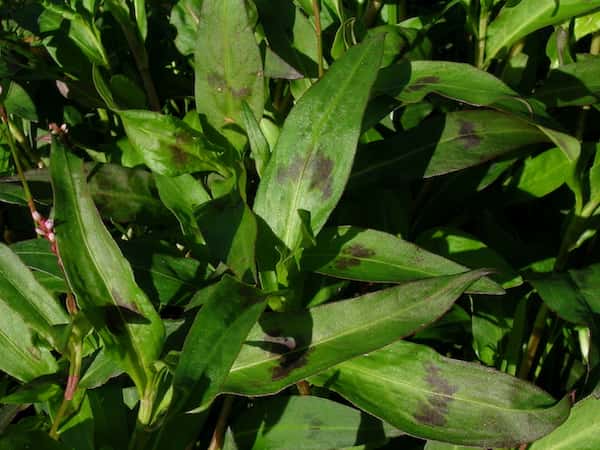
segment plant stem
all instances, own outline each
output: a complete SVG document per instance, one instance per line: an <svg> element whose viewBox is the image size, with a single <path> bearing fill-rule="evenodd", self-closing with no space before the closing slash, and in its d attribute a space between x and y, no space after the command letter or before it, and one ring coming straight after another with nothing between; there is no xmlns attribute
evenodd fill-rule
<svg viewBox="0 0 600 450"><path fill-rule="evenodd" d="M364 18L364 22L367 27L370 27L375 21L379 12L383 5L383 2L380 0L371 0L368 4L365 13Z"/></svg>
<svg viewBox="0 0 600 450"><path fill-rule="evenodd" d="M317 41L317 47L318 69L318 74L319 78L322 78L324 74L323 49L322 44L322 34L320 16L319 0L312 0L312 7L314 16L315 26L315 30Z"/></svg>
<svg viewBox="0 0 600 450"><path fill-rule="evenodd" d="M222 448L224 440L224 435L227 423L227 420L230 414L234 400L234 396L225 396L222 408L214 431L208 450L219 450Z"/></svg>
<svg viewBox="0 0 600 450"><path fill-rule="evenodd" d="M308 382L304 380L297 382L296 385L300 394L304 396L311 395L311 390L310 386Z"/></svg>
<svg viewBox="0 0 600 450"><path fill-rule="evenodd" d="M478 22L477 41L475 45L475 50L474 63L477 68L482 68L484 64L487 29L488 24L489 12L481 6L481 2L480 5L478 15Z"/></svg>
<svg viewBox="0 0 600 450"><path fill-rule="evenodd" d="M17 147L12 134L9 128L9 120L4 107L0 104L0 116L5 126L4 133L10 147L17 172L23 188L26 200L31 211L35 211L35 207L29 186L24 174L20 161Z"/></svg>

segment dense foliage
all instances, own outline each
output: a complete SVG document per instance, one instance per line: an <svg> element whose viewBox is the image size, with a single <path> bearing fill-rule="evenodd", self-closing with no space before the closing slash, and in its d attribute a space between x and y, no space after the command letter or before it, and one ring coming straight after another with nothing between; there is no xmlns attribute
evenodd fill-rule
<svg viewBox="0 0 600 450"><path fill-rule="evenodd" d="M297 449L370 448L445 450L467 447L539 449L600 449L600 338L600 151L600 0L464 0L423 2L396 0L0 0L0 227L0 449Z"/></svg>

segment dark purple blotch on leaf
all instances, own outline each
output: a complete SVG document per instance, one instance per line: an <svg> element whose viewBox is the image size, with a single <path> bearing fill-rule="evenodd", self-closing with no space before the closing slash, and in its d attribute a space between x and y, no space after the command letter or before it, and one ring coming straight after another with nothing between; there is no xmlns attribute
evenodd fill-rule
<svg viewBox="0 0 600 450"><path fill-rule="evenodd" d="M375 255L375 251L371 249L367 248L362 245L357 243L349 246L343 249L342 253L346 254L351 255L357 258L366 258L371 257Z"/></svg>
<svg viewBox="0 0 600 450"><path fill-rule="evenodd" d="M352 267L360 265L360 260L353 258L342 257L337 259L336 259L334 263L334 267L339 270L346 270Z"/></svg>
<svg viewBox="0 0 600 450"><path fill-rule="evenodd" d="M468 149L479 146L483 138L476 133L475 126L472 122L464 121L460 121L460 126L458 139L466 149Z"/></svg>
<svg viewBox="0 0 600 450"><path fill-rule="evenodd" d="M429 396L427 400L420 403L414 416L415 420L422 424L430 426L444 426L447 422L446 417L448 410L449 404L453 399L453 395L459 388L450 384L441 374L440 369L430 362L425 365L426 375L425 380L435 394Z"/></svg>
<svg viewBox="0 0 600 450"><path fill-rule="evenodd" d="M332 194L332 179L331 175L334 165L334 163L332 159L326 156L321 153L317 153L316 157L311 162L311 178L309 188L311 189L317 189L321 191L324 199L329 198Z"/></svg>
<svg viewBox="0 0 600 450"><path fill-rule="evenodd" d="M272 372L272 380L275 381L280 380L290 375L291 372L297 369L305 366L308 362L308 357L312 350L313 349L303 350L301 349L297 351L292 351L283 355L279 360L278 366L273 367Z"/></svg>

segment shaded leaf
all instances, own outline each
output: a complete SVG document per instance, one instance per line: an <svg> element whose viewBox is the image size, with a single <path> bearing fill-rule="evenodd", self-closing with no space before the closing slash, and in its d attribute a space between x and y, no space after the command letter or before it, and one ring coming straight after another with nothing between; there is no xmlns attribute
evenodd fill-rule
<svg viewBox="0 0 600 450"><path fill-rule="evenodd" d="M461 274L434 278L407 283L396 287L382 290L349 300L327 304L297 313L277 313L265 314L250 333L223 387L223 391L248 395L256 395L274 393L291 384L355 356L377 349L414 332L443 315L460 295L475 281L485 275L485 271L474 271Z"/></svg>
<svg viewBox="0 0 600 450"><path fill-rule="evenodd" d="M400 341L378 351L345 362L311 379L314 382L337 392L359 407L414 436L457 444L484 447L510 447L537 439L553 430L568 417L570 407L568 397L558 402L545 392L533 385L513 377L476 364L446 358L425 346L404 341Z"/></svg>
<svg viewBox="0 0 600 450"><path fill-rule="evenodd" d="M50 291L67 292L67 286L61 269L60 269L56 255L51 251L49 242L44 239L33 239L14 243L10 247L32 272L34 276L40 284Z"/></svg>
<svg viewBox="0 0 600 450"><path fill-rule="evenodd" d="M8 114L13 114L24 119L33 121L37 121L38 119L36 107L31 98L25 89L12 80L7 87L5 83L1 84L2 91L0 94L0 103L2 103Z"/></svg>
<svg viewBox="0 0 600 450"><path fill-rule="evenodd" d="M317 237L317 246L304 250L300 266L305 270L308 270L335 277L369 282L396 283L464 272L468 268L425 250L412 243L379 231L347 226L333 228L326 228ZM470 285L467 292L476 293L501 294L505 291L486 277Z"/></svg>
<svg viewBox="0 0 600 450"><path fill-rule="evenodd" d="M321 229L343 192L352 164L363 114L371 86L374 81L382 50L382 37L378 36L350 49L344 57L337 61L320 81L304 94L289 114L258 189L254 208L287 247L293 248L301 241L301 222L297 211L301 209L310 212L312 230L315 234Z"/></svg>
<svg viewBox="0 0 600 450"><path fill-rule="evenodd" d="M197 314L185 341L173 380L174 393L173 406L178 411L208 407L218 393L250 330L260 316L266 305L263 294L258 290L239 282L228 276L224 276L220 282L217 289L211 290L212 295L204 301L204 305Z"/></svg>
<svg viewBox="0 0 600 450"><path fill-rule="evenodd" d="M171 11L170 18L170 23L177 29L177 36L174 41L177 48L183 55L189 55L193 54L197 45L197 31L200 20L200 13L202 5L202 0L179 0Z"/></svg>
<svg viewBox="0 0 600 450"><path fill-rule="evenodd" d="M425 120L418 126L405 132L401 132L387 139L369 144L359 152L353 173L350 179L350 183L365 183L369 180L380 180L384 177L392 176L396 179L409 180L434 177L481 164L511 154L529 145L549 141L546 135L533 126L503 113L483 110L452 112Z"/></svg>
<svg viewBox="0 0 600 450"><path fill-rule="evenodd" d="M550 107L562 107L569 106L588 105L596 103L600 98L600 81L596 75L600 69L600 56L591 56L575 63L565 65L550 71L548 78L541 87L535 92L535 97Z"/></svg>
<svg viewBox="0 0 600 450"><path fill-rule="evenodd" d="M165 330L159 316L142 290L136 285L131 267L106 229L93 203L86 179L82 161L68 152L61 144L53 140L51 158L51 173L55 199L54 204L57 242L69 285L75 294L79 307L100 334L107 350L122 366L132 378L140 392L144 392L152 373L152 365L160 353Z"/></svg>
<svg viewBox="0 0 600 450"><path fill-rule="evenodd" d="M223 449L228 450L246 449L248 450L257 449L283 450L289 448L292 441L296 449L328 449L349 447L362 444L373 444L385 442L387 436L400 435L398 431L383 422L360 411L324 398L310 396L274 397L255 400L254 405L242 413L232 424L225 437Z"/></svg>

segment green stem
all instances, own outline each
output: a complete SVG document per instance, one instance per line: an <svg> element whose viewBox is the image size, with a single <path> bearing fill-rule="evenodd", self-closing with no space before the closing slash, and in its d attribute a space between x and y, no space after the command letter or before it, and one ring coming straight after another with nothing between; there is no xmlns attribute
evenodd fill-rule
<svg viewBox="0 0 600 450"><path fill-rule="evenodd" d="M208 450L221 450L224 440L224 435L227 423L227 420L230 414L234 400L234 396L226 396L216 425Z"/></svg>
<svg viewBox="0 0 600 450"><path fill-rule="evenodd" d="M481 69L484 65L485 57L485 50L487 34L487 29L489 16L489 12L480 5L480 9L478 15L478 22L477 41L475 45L475 51L474 62L476 67Z"/></svg>
<svg viewBox="0 0 600 450"><path fill-rule="evenodd" d="M365 13L364 18L364 22L368 29L375 21L379 12L383 5L383 2L380 0L371 0L368 4Z"/></svg>
<svg viewBox="0 0 600 450"><path fill-rule="evenodd" d="M12 134L9 128L9 119L2 105L0 105L0 115L5 126L3 127L6 140L7 140L12 154L16 169L24 191L25 197L31 211L33 212L35 209L33 198L27 181L24 175L24 172L19 157L19 153Z"/></svg>
<svg viewBox="0 0 600 450"><path fill-rule="evenodd" d="M312 7L314 16L315 26L315 30L317 41L317 47L318 69L318 74L319 78L322 78L324 74L323 48L322 45L322 34L320 16L319 0L312 0Z"/></svg>

